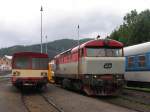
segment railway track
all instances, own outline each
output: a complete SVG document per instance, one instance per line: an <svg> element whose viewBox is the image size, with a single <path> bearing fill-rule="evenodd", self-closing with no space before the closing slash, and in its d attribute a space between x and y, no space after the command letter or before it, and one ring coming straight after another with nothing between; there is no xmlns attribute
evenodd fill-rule
<svg viewBox="0 0 150 112"><path fill-rule="evenodd" d="M138 103L140 103L146 105L150 105L150 101L147 99L150 99L150 92L146 90L145 92L143 89L138 89L132 88L134 89L130 88L125 88L127 89L124 89L121 95L120 96L120 97L129 99L130 100L134 101Z"/></svg>
<svg viewBox="0 0 150 112"><path fill-rule="evenodd" d="M150 101L147 99L150 99L150 93L148 92L143 91L134 89L130 89L126 88L124 89L123 89L122 93L116 97L100 98L100 100L102 100L106 102L108 102L112 104L118 105L129 109L135 110L139 112L150 112L149 109L150 111Z"/></svg>
<svg viewBox="0 0 150 112"><path fill-rule="evenodd" d="M28 95L21 93L21 100L23 104L26 109L27 112L36 112L34 111L39 112L64 112L63 110L50 99L45 96L46 95L39 93L41 94L29 95Z"/></svg>
<svg viewBox="0 0 150 112"><path fill-rule="evenodd" d="M21 95L21 100L24 106L27 111L27 112L31 112L27 105L25 101L25 97L22 93Z"/></svg>
<svg viewBox="0 0 150 112"><path fill-rule="evenodd" d="M41 95L46 102L51 105L59 112L65 112L51 100L42 94Z"/></svg>
<svg viewBox="0 0 150 112"><path fill-rule="evenodd" d="M0 83L5 82L10 80L10 78L0 78Z"/></svg>

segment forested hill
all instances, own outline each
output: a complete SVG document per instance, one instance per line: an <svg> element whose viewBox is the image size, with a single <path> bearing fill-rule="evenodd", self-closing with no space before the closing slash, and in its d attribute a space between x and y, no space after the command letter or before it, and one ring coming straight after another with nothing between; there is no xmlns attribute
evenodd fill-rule
<svg viewBox="0 0 150 112"><path fill-rule="evenodd" d="M78 42L77 40L69 39L60 39L62 40L57 40L50 42L49 41L47 45L48 47L48 54L50 58L52 58L59 53L71 48L76 46L77 44L78 46ZM40 52L40 44L38 44L34 45L26 46L18 45L6 48L1 48L0 51L0 57L4 56L5 55L11 55L16 52L22 52L29 51L36 52ZM92 39L87 38L85 39L80 40L80 44L81 43L91 40ZM46 52L45 45L44 43L43 46L43 52Z"/></svg>

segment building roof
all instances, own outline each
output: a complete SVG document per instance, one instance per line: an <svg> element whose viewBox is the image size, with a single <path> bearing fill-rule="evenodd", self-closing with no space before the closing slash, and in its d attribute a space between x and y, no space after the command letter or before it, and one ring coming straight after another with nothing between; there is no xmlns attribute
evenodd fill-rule
<svg viewBox="0 0 150 112"><path fill-rule="evenodd" d="M12 56L4 55L4 57L10 60L12 59Z"/></svg>

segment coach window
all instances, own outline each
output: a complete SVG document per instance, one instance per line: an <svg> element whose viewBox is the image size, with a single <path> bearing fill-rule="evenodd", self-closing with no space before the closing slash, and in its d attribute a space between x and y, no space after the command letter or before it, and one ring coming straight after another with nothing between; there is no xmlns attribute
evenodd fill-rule
<svg viewBox="0 0 150 112"><path fill-rule="evenodd" d="M134 66L134 57L132 56L133 57L128 57L128 67L130 68Z"/></svg>
<svg viewBox="0 0 150 112"><path fill-rule="evenodd" d="M139 56L139 58L138 63L139 67L145 67L146 65L146 57L143 55Z"/></svg>

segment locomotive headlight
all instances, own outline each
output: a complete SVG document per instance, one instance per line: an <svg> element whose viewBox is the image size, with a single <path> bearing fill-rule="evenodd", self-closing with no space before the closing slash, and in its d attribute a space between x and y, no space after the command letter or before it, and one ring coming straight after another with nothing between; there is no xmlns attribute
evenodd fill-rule
<svg viewBox="0 0 150 112"><path fill-rule="evenodd" d="M121 74L117 74L115 75L116 79L122 79L123 77L123 75Z"/></svg>
<svg viewBox="0 0 150 112"><path fill-rule="evenodd" d="M117 73L116 78L120 78L120 75L118 74Z"/></svg>
<svg viewBox="0 0 150 112"><path fill-rule="evenodd" d="M96 79L97 77L97 75L95 75L92 77Z"/></svg>
<svg viewBox="0 0 150 112"><path fill-rule="evenodd" d="M90 78L89 75L85 75L85 78L88 79Z"/></svg>

